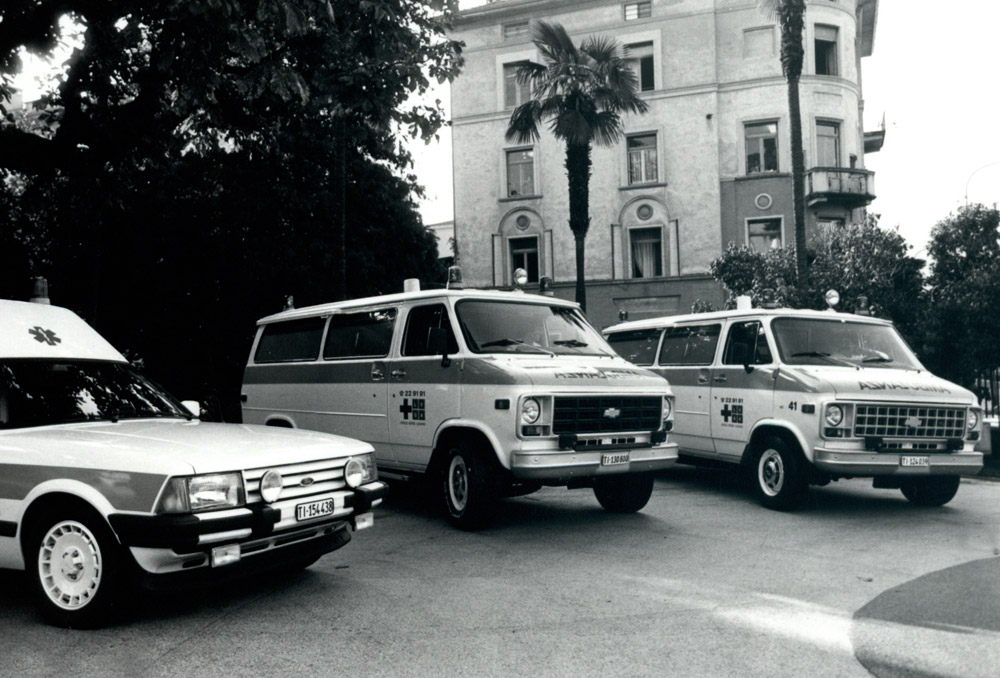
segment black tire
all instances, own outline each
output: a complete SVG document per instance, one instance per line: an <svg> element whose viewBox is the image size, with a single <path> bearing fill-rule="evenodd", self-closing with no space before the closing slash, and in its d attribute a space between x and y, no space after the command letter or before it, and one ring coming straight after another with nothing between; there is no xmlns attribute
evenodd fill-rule
<svg viewBox="0 0 1000 678"><path fill-rule="evenodd" d="M124 557L121 547L101 517L95 513L73 507L49 512L39 520L34 521L26 542L25 557L27 574L31 580L39 610L47 622L56 626L74 628L94 628L107 624L119 602L124 579Z"/></svg>
<svg viewBox="0 0 1000 678"><path fill-rule="evenodd" d="M648 502L651 496L654 484L654 476L649 473L631 473L618 475L602 476L594 479L594 493L601 506L608 511L614 513L635 513L642 509Z"/></svg>
<svg viewBox="0 0 1000 678"><path fill-rule="evenodd" d="M799 506L804 498L808 487L808 478L804 467L805 463L797 449L792 447L781 438L776 436L770 436L758 442L753 457L753 463L750 469L754 491L760 503L766 508L782 511L791 510Z"/></svg>
<svg viewBox="0 0 1000 678"><path fill-rule="evenodd" d="M903 495L913 504L926 507L939 507L949 502L957 493L960 483L960 476L938 476L926 478L913 479L906 482L900 488Z"/></svg>
<svg viewBox="0 0 1000 678"><path fill-rule="evenodd" d="M450 446L444 459L442 470L442 487L447 519L455 526L464 530L477 530L485 527L493 520L500 495L498 471L490 456L492 450L474 450L469 442L464 440L455 443Z"/></svg>

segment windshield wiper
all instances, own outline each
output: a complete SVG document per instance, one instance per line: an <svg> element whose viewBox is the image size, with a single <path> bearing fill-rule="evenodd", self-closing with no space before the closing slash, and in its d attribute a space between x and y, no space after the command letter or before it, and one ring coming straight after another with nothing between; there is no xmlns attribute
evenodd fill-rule
<svg viewBox="0 0 1000 678"><path fill-rule="evenodd" d="M586 347L590 345L585 342L575 339L571 339L569 340L556 340L551 343L561 346L574 347Z"/></svg>
<svg viewBox="0 0 1000 678"><path fill-rule="evenodd" d="M871 356L866 357L862 359L862 363L887 363L896 362L892 358L885 354L879 352L878 354Z"/></svg>
<svg viewBox="0 0 1000 678"><path fill-rule="evenodd" d="M523 346L532 351L542 352L543 353L554 356L556 354L550 350L543 347L531 344L519 339L514 339L504 338L484 343L480 345L480 348L499 347Z"/></svg>
<svg viewBox="0 0 1000 678"><path fill-rule="evenodd" d="M847 366L856 367L854 364L847 360L840 358L834 357L829 353L813 351L806 351L792 354L790 357L794 358L797 357L804 357L821 358L836 364L842 364Z"/></svg>

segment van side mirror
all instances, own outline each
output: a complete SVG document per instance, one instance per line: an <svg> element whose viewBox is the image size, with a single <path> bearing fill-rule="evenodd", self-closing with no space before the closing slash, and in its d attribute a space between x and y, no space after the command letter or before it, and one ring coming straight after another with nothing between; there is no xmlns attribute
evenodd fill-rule
<svg viewBox="0 0 1000 678"><path fill-rule="evenodd" d="M448 336L446 328L430 328L428 338L428 350L434 354L440 354L442 357L442 367L446 367L450 366L451 362L448 356Z"/></svg>
<svg viewBox="0 0 1000 678"><path fill-rule="evenodd" d="M184 400L181 404L192 416L196 418L200 418L202 413L202 409L199 401L191 400Z"/></svg>

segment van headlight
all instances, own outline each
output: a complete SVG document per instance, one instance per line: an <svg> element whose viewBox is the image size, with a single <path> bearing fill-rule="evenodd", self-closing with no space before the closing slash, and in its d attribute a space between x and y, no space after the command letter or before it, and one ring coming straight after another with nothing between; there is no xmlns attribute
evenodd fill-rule
<svg viewBox="0 0 1000 678"><path fill-rule="evenodd" d="M967 416L967 429L971 431L977 427L979 423L980 416L978 410L970 409Z"/></svg>
<svg viewBox="0 0 1000 678"><path fill-rule="evenodd" d="M178 477L170 479L158 503L157 513L182 513L207 511L216 509L239 507L245 503L245 493L242 476L238 471L233 473L209 474L185 477Z"/></svg>
<svg viewBox="0 0 1000 678"><path fill-rule="evenodd" d="M351 457L346 463L344 473L345 481L349 487L356 488L362 485L373 481L377 479L377 468L371 453Z"/></svg>
<svg viewBox="0 0 1000 678"><path fill-rule="evenodd" d="M662 418L664 422L670 419L672 415L672 398L665 396L663 399L662 414Z"/></svg>
<svg viewBox="0 0 1000 678"><path fill-rule="evenodd" d="M828 425L832 427L838 427L842 421L844 416L843 409L840 405L827 405L825 413L825 420Z"/></svg>
<svg viewBox="0 0 1000 678"><path fill-rule="evenodd" d="M537 422L541 413L541 409L538 401L533 398L526 398L521 403L521 419L524 424L533 424Z"/></svg>

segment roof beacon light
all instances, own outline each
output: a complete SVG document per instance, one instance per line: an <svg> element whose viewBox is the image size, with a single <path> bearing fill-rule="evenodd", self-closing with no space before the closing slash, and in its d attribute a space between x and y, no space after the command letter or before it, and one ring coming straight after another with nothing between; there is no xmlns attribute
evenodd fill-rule
<svg viewBox="0 0 1000 678"><path fill-rule="evenodd" d="M448 289L463 289L464 286L461 268L458 266L450 266L448 269L448 281L446 287Z"/></svg>
<svg viewBox="0 0 1000 678"><path fill-rule="evenodd" d="M30 302L48 305L51 303L49 298L48 283L46 277L39 276L34 278L34 285L32 297L30 298Z"/></svg>
<svg viewBox="0 0 1000 678"><path fill-rule="evenodd" d="M409 278L404 280L404 292L407 293L412 292L416 292L420 291L420 283L419 279L415 278Z"/></svg>
<svg viewBox="0 0 1000 678"><path fill-rule="evenodd" d="M527 271L522 268L517 268L514 272L514 282L517 287L523 287L527 283L528 279Z"/></svg>
<svg viewBox="0 0 1000 678"><path fill-rule="evenodd" d="M740 311L747 311L752 309L752 298L748 295L740 295L736 297L736 309Z"/></svg>
<svg viewBox="0 0 1000 678"><path fill-rule="evenodd" d="M833 311L835 306L839 303L840 299L839 293L835 289L831 289L826 292L825 296L825 300L829 307L828 310Z"/></svg>

